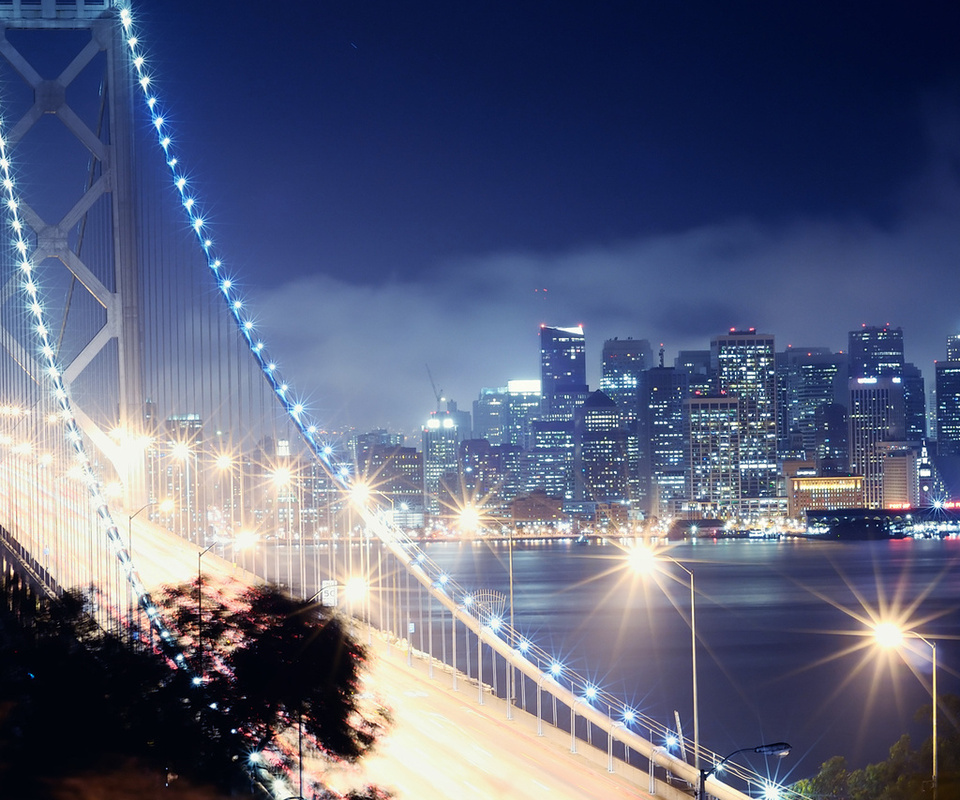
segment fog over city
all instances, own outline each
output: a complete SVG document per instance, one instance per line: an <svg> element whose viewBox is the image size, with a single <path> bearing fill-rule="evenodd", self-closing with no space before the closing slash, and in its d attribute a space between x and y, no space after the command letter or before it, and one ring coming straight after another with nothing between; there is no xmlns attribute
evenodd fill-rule
<svg viewBox="0 0 960 800"><path fill-rule="evenodd" d="M302 6L291 18L269 15L256 26L232 4L217 0L188 10L194 25L174 31L176 14L155 21L180 37L192 59L161 65L199 159L194 182L216 201L214 225L247 280L273 351L331 426L386 427L414 433L435 403L425 363L446 395L467 409L481 387L538 374L537 326L584 324L588 345L588 377L597 386L604 338L633 336L664 344L669 364L678 349L708 347L710 337L736 326L774 333L778 350L789 344L846 349L846 333L862 324L902 326L907 355L932 381L933 359L944 357L944 338L960 329L957 295L960 128L960 57L948 32L957 29L957 11L941 4L910 12L894 3L760 7L694 3L664 8L612 2L599 9L527 2L508 8L454 8L435 3ZM196 92L199 75L203 86L237 85L268 139L252 138L231 94ZM291 45L268 61L246 57L275 33ZM230 34L199 48L191 42L214 23Z"/></svg>

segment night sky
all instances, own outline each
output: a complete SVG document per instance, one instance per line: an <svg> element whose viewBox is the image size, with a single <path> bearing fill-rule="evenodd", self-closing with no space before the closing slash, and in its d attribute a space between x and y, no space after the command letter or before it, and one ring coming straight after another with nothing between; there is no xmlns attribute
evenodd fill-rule
<svg viewBox="0 0 960 800"><path fill-rule="evenodd" d="M706 348L710 337L735 326L775 333L778 345L846 347L846 333L864 323L902 325L908 354L933 385L933 359L944 357L944 337L959 331L960 171L960 7L953 3L851 2L439 2L144 0L133 5L156 79L216 236L251 290L266 340L289 378L328 423L415 431L435 403L425 363L444 392L467 409L481 387L538 375L538 325L585 325L590 381L598 384L603 339L631 336L665 344L668 364L680 348Z"/></svg>

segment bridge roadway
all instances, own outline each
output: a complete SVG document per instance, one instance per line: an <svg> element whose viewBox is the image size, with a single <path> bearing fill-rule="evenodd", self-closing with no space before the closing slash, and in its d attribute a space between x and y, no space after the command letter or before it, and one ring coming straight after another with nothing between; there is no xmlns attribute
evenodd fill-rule
<svg viewBox="0 0 960 800"><path fill-rule="evenodd" d="M537 736L536 718L514 707L514 720L507 721L505 701L487 694L483 707L477 703L476 682L459 675L460 692L453 692L451 670L436 661L431 680L426 656L412 658L412 666L407 667L405 650L376 636L360 635L364 643L369 641L370 661L365 683L370 695L389 709L394 720L374 754L355 766L343 765L331 770L326 762L306 761L306 769L340 792L374 783L394 790L398 798L457 798L461 800L488 800L492 798L552 797L561 800L616 800L620 798L649 798L647 772L616 760L614 773L607 772L607 753L578 740L578 754L571 753L569 734L544 724L544 736ZM151 591L165 583L194 580L199 549L146 520L133 520L133 556L145 584ZM256 583L257 577L218 555L215 548L202 557L203 580L238 581L245 584ZM656 797L677 800L691 796L659 782ZM638 765L645 761L639 754L632 754Z"/></svg>
<svg viewBox="0 0 960 800"><path fill-rule="evenodd" d="M402 796L443 797L542 796L541 786L550 786L554 797L648 797L648 775L615 761L616 775L607 773L606 754L578 740L576 755L570 752L569 735L544 726L545 737L536 736L535 720L515 708L515 721L507 722L503 701L493 698L483 706L469 700L477 686L463 677L463 692L454 693L440 683L425 683L386 657L373 659L372 681L377 693L393 711L397 723L381 744L381 751L354 773L337 776L337 780L381 783L396 787ZM132 520L132 556L144 585L152 593L164 585L196 579L199 548L145 519ZM64 504L43 487L31 485L32 490L5 492L3 514L35 531L54 531L56 515L76 513L84 504L77 498ZM213 550L206 553L201 564L205 581L226 586L255 584L259 579ZM84 570L61 536L43 544L26 532L30 551L42 550L43 569L49 567L56 578L69 566L80 567L73 574ZM710 793L721 800L746 800L747 795L713 781ZM661 752L656 758L692 780L693 767ZM658 780L657 797L679 800L686 795ZM646 767L646 760L632 750L633 763ZM451 787L478 787L473 796ZM127 601L122 597L118 611L123 614ZM121 537L128 546L127 531L121 528ZM115 519L122 522L124 514L116 511ZM450 675L437 667L434 675ZM385 643L377 651L388 649Z"/></svg>
<svg viewBox="0 0 960 800"><path fill-rule="evenodd" d="M544 724L544 736L537 736L536 717L514 707L512 720L507 720L505 700L486 694L484 706L477 703L476 682L459 675L458 690L454 692L451 669L435 662L434 677L430 679L427 656L419 654L408 667L404 648L374 635L368 647L372 656L367 682L371 695L384 699L394 716L394 723L375 753L355 767L345 766L327 772L326 779L331 787L343 792L372 783L394 791L398 798L456 798L464 800L488 800L492 798L576 798L582 799L653 798L647 791L649 774L636 767L615 760L615 773L607 772L607 753L578 740L576 755L570 752L570 735ZM660 782L657 797L677 800L690 796ZM633 762L645 766L646 759L632 753Z"/></svg>

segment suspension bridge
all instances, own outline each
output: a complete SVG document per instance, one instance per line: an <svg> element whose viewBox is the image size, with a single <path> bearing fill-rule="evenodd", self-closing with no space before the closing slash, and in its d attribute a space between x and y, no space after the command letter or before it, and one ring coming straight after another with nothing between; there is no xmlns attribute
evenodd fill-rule
<svg viewBox="0 0 960 800"><path fill-rule="evenodd" d="M348 577L362 574L369 589L357 609L371 636L402 661L379 678L407 682L424 663L446 676L442 704L453 716L464 702L498 722L469 728L493 766L457 762L450 781L477 782L517 757L517 736L564 741L562 764L537 749L516 771L540 774L540 785L559 774L575 796L587 774L630 775L634 791L612 796L688 797L719 756L679 733L671 722L650 718L563 663L536 639L513 627L502 597L446 574L399 525L393 509L327 433L291 370L282 368L243 293L245 278L207 216L209 198L194 184L189 142L180 140L175 126L176 98L165 96L153 62L163 48L138 21L135 7L107 0L0 0L0 54L3 64L0 157L5 232L0 330L0 547L5 572L15 572L39 593L54 595L69 587L94 586L101 625L132 631L177 651L176 640L150 597L159 587L203 575L204 581L253 583L268 576L304 597L341 590ZM721 780L711 774L706 792L719 800L789 796L767 778L729 762ZM395 758L413 773L439 771L437 742L412 763L408 749ZM405 700L405 715L438 713Z"/></svg>

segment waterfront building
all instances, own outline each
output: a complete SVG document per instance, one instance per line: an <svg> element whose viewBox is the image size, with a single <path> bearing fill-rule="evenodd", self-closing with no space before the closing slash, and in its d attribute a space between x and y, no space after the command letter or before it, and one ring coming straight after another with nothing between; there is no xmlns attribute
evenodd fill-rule
<svg viewBox="0 0 960 800"><path fill-rule="evenodd" d="M754 328L743 332L732 329L729 333L714 338L711 343L711 355L716 368L718 391L728 397L735 397L739 401L737 446L739 451L737 457L740 474L739 498L763 498L776 497L778 493L776 410L776 389L774 339L772 335L757 333Z"/></svg>
<svg viewBox="0 0 960 800"><path fill-rule="evenodd" d="M882 476L882 507L886 509L906 509L918 507L920 500L920 487L918 470L920 453L918 447L908 442L882 442L876 446L883 461Z"/></svg>
<svg viewBox="0 0 960 800"><path fill-rule="evenodd" d="M787 479L788 493L788 516L795 518L803 517L808 511L824 511L836 509L859 508L864 507L863 476L807 476L798 474Z"/></svg>
<svg viewBox="0 0 960 800"><path fill-rule="evenodd" d="M880 445L885 442L904 441L905 419L902 384L900 377L888 375L884 377L851 377L848 425L848 439L851 461L851 472L864 477L864 507L873 509L881 508L883 504L883 476L884 458Z"/></svg>

